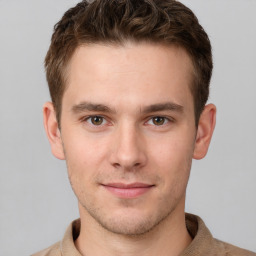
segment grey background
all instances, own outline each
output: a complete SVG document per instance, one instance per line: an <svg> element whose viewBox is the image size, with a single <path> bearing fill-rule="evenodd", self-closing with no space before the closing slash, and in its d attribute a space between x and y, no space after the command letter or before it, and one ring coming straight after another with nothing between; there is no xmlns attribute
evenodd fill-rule
<svg viewBox="0 0 256 256"><path fill-rule="evenodd" d="M43 67L43 60L48 47L53 26L67 9L78 2L73 0L0 0L0 152L0 255L28 255L52 244L61 239L68 224L78 216L77 203L69 185L64 162L59 161L52 156L43 128L42 119L42 106L49 98ZM255 204L256 186L256 99L256 0L183 0L196 14L212 40L215 67L213 76L210 102L216 103L218 110L217 125L208 156L203 160L194 162L188 190L186 210L202 217L215 237L248 249L256 251L256 208Z"/></svg>

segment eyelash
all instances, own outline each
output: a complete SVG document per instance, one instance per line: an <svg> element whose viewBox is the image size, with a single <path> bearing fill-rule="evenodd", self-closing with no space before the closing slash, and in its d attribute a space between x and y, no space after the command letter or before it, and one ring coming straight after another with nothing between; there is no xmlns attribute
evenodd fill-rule
<svg viewBox="0 0 256 256"><path fill-rule="evenodd" d="M166 125L171 122L173 122L175 121L171 118L170 118L163 116L152 116L144 123L146 124L158 127L161 127ZM92 116L88 116L82 119L82 122L87 122L92 126L97 127L101 127L106 124L107 120L105 117L98 115L90 115ZM101 118L103 121L104 122L98 125L93 124L92 119L94 118ZM164 119L164 123L162 124L157 125L153 123L154 118L157 118ZM148 123L151 121L151 124Z"/></svg>
<svg viewBox="0 0 256 256"><path fill-rule="evenodd" d="M96 115L91 115L93 116L88 116L82 119L83 122L87 122L92 126L96 126L94 127L100 126L98 127L102 126L102 124L98 125L93 124L92 119L95 118L100 118L102 119L104 123L103 125L107 122L106 118L102 117L104 116ZM89 121L90 120L92 121Z"/></svg>
<svg viewBox="0 0 256 256"><path fill-rule="evenodd" d="M170 118L168 118L164 116L154 116L150 118L146 123L149 124L147 123L151 122L150 126L151 125L158 127L167 125L170 121L171 122ZM154 122L155 120L153 119L158 119L156 118L164 120L163 121L163 123L158 125L156 124L154 124Z"/></svg>

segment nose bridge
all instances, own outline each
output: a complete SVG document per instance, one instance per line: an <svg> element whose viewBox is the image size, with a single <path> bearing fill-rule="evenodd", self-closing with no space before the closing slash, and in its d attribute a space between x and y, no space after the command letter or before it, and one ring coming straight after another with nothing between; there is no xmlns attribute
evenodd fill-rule
<svg viewBox="0 0 256 256"><path fill-rule="evenodd" d="M142 136L139 129L137 125L133 123L126 120L119 125L116 130L116 134L115 138L113 155L112 162L114 165L122 167L127 169L133 168L136 166L140 166L144 165L146 160L146 156L144 150L142 140Z"/></svg>

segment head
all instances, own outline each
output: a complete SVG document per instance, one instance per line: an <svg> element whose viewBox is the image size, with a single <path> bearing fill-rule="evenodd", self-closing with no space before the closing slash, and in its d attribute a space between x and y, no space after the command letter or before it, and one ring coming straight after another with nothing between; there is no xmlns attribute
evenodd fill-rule
<svg viewBox="0 0 256 256"><path fill-rule="evenodd" d="M168 221L175 219L174 226L184 217L185 192L193 158L199 159L205 156L209 145L215 122L215 107L210 104L205 106L207 99L212 66L210 44L208 38L192 12L177 1L139 0L96 0L91 3L84 1L68 11L55 27L51 45L46 57L46 71L53 103L47 103L44 108L45 127L52 147L52 152L57 158L66 160L70 182L79 201L81 220L87 222L87 227L91 225L103 228L112 232L125 235L136 235L143 234Z"/></svg>
<svg viewBox="0 0 256 256"><path fill-rule="evenodd" d="M60 127L61 122L62 98L68 84L68 65L76 49L82 45L98 44L115 45L121 46L130 41L135 43L144 42L155 44L170 46L174 45L183 48L190 57L193 64L193 77L190 87L194 101L195 124L197 125L201 114L207 101L209 93L209 86L213 67L210 41L204 30L191 10L179 2L174 0L169 0L165 1L157 0L140 1L134 0L124 0L120 1L116 0L107 1L101 0L90 1L83 1L67 11L59 22L55 25L50 47L45 60L46 75L53 104L55 109L58 122Z"/></svg>

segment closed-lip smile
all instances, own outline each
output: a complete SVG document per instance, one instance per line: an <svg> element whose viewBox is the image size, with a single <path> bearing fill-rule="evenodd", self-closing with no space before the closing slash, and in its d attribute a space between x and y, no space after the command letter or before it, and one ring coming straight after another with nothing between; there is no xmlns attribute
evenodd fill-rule
<svg viewBox="0 0 256 256"><path fill-rule="evenodd" d="M133 183L125 184L127 183L121 183L117 182L119 183L112 183L102 184L106 189L114 195L120 198L135 198L140 196L144 194L150 190L154 187L154 185L137 182Z"/></svg>

